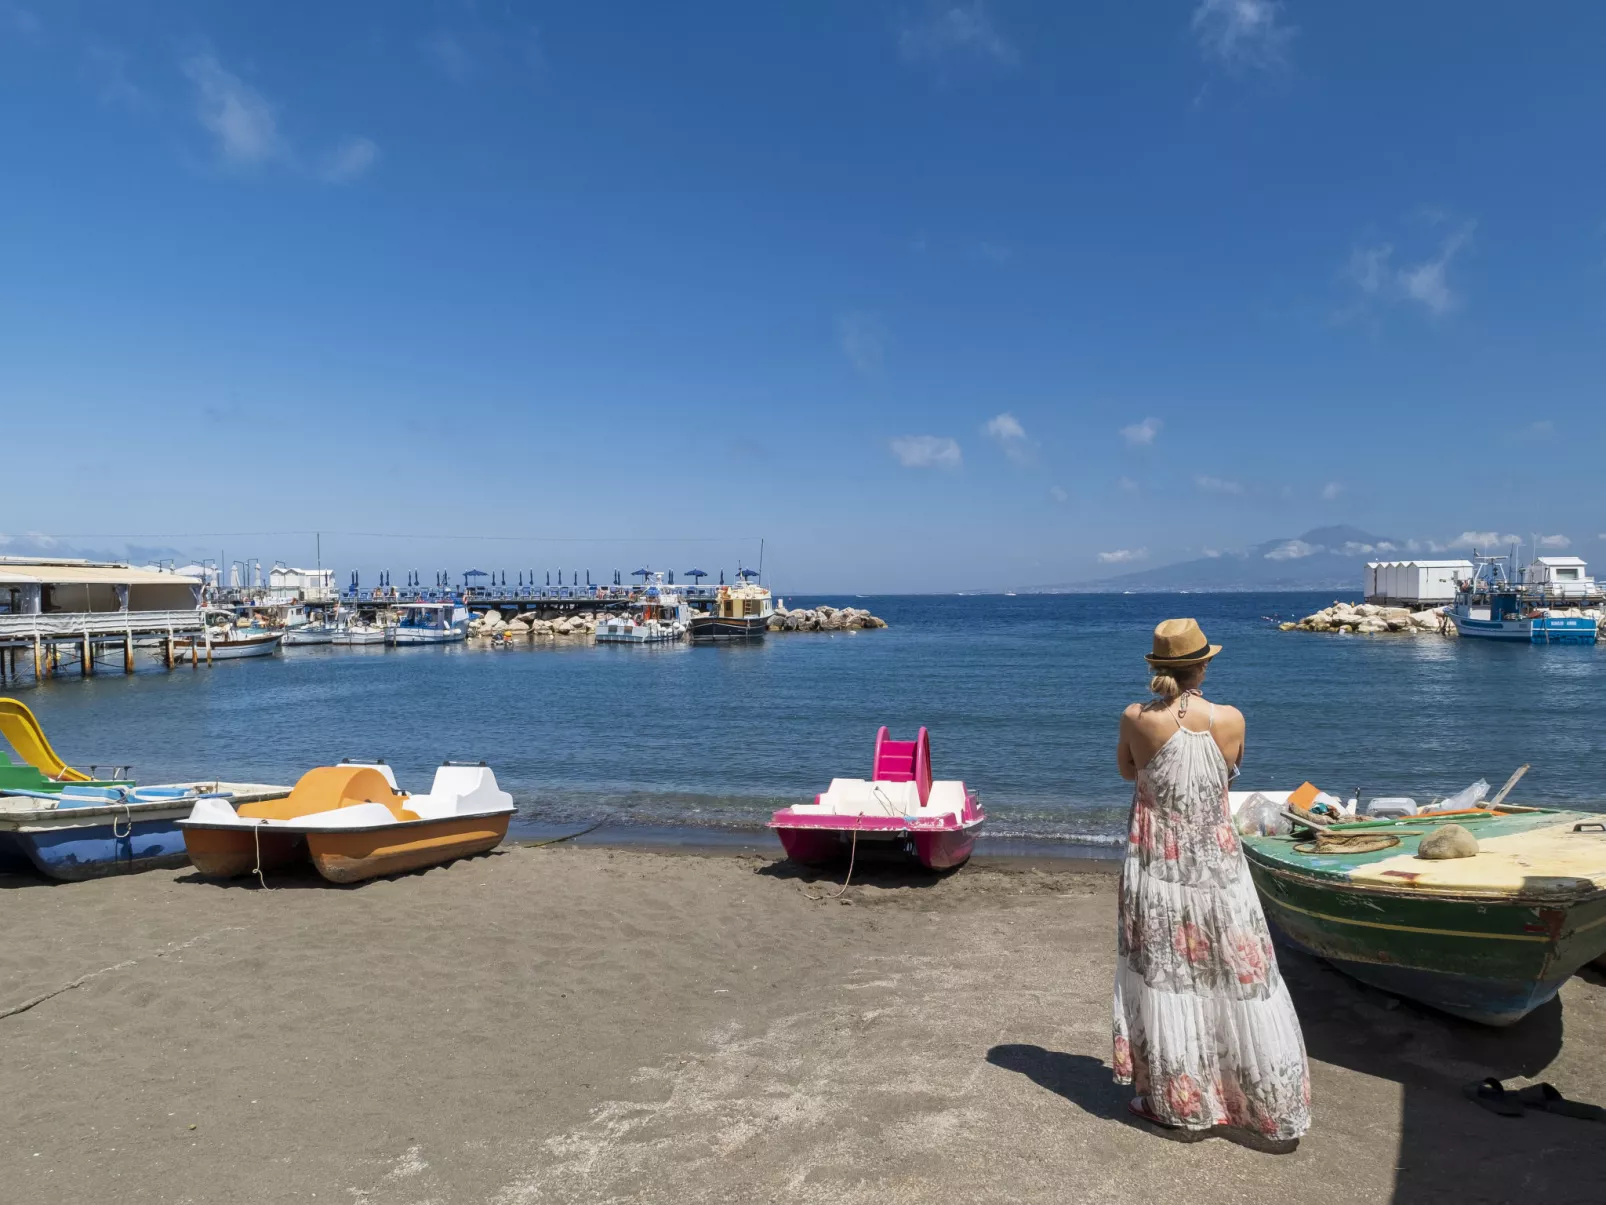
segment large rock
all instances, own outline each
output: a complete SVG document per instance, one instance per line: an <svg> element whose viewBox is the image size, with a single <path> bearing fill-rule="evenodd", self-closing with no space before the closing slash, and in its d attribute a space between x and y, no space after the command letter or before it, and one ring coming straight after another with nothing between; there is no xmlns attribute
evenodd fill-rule
<svg viewBox="0 0 1606 1205"><path fill-rule="evenodd" d="M1420 841L1417 854L1418 858L1430 860L1444 860L1476 857L1479 851L1478 843L1470 831L1459 824L1451 823L1443 825Z"/></svg>

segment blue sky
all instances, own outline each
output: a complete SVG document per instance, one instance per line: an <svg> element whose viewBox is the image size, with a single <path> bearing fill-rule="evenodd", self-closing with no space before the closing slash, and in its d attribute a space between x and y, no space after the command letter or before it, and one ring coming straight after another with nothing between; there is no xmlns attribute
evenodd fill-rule
<svg viewBox="0 0 1606 1205"><path fill-rule="evenodd" d="M0 521L8 549L153 547L309 562L315 529L339 570L413 567L733 567L765 546L767 574L785 591L957 589L1077 581L1346 522L1429 550L1467 533L1539 532L1599 559L1606 305L1606 7L1431 3L1386 6L1231 0L1146 4L977 3L138 5L0 0L0 388L8 450Z"/></svg>

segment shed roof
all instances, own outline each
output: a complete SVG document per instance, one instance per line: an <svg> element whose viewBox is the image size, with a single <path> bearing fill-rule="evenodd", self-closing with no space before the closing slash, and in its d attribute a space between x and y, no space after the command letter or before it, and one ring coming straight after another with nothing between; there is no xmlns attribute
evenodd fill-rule
<svg viewBox="0 0 1606 1205"><path fill-rule="evenodd" d="M25 560L21 558L0 558L0 585L44 584L49 585L109 584L114 585L201 585L200 579L177 574L137 568L124 564L68 560Z"/></svg>
<svg viewBox="0 0 1606 1205"><path fill-rule="evenodd" d="M1534 559L1536 563L1548 566L1583 566L1587 563L1581 558L1576 556L1541 556Z"/></svg>

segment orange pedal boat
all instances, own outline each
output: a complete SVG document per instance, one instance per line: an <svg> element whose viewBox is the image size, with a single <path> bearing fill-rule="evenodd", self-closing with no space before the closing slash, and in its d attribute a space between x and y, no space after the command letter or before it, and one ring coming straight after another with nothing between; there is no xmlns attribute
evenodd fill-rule
<svg viewBox="0 0 1606 1205"><path fill-rule="evenodd" d="M414 870L489 851L503 841L514 808L511 796L498 788L493 772L482 763L447 763L438 769L428 795L408 795L398 789L391 769L382 763L344 763L307 771L285 798L232 806L223 799L200 799L186 820L179 821L190 860L204 877L230 878L278 868L308 858L325 879L344 884Z"/></svg>

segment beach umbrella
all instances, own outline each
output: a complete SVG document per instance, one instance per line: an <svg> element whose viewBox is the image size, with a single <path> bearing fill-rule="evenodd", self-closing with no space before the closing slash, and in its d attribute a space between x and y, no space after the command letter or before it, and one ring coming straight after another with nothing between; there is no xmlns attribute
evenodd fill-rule
<svg viewBox="0 0 1606 1205"><path fill-rule="evenodd" d="M549 587L551 586L551 572L547 570L546 575L546 586Z"/></svg>
<svg viewBox="0 0 1606 1205"><path fill-rule="evenodd" d="M738 569L738 576L744 579L750 579L758 576L758 571L750 568Z"/></svg>
<svg viewBox="0 0 1606 1205"><path fill-rule="evenodd" d="M719 584L721 585L725 585L725 577L723 569L720 571Z"/></svg>
<svg viewBox="0 0 1606 1205"><path fill-rule="evenodd" d="M646 568L639 568L632 572L632 576L642 576L644 579L650 576L650 570Z"/></svg>
<svg viewBox="0 0 1606 1205"><path fill-rule="evenodd" d="M674 585L674 571L670 570L668 574L668 584Z"/></svg>
<svg viewBox="0 0 1606 1205"><path fill-rule="evenodd" d="M691 570L685 571L685 575L691 578L698 579L698 584L700 584L700 579L709 575L700 569L695 568Z"/></svg>
<svg viewBox="0 0 1606 1205"><path fill-rule="evenodd" d="M588 568L586 571L586 585L589 589L591 586L591 576Z"/></svg>

